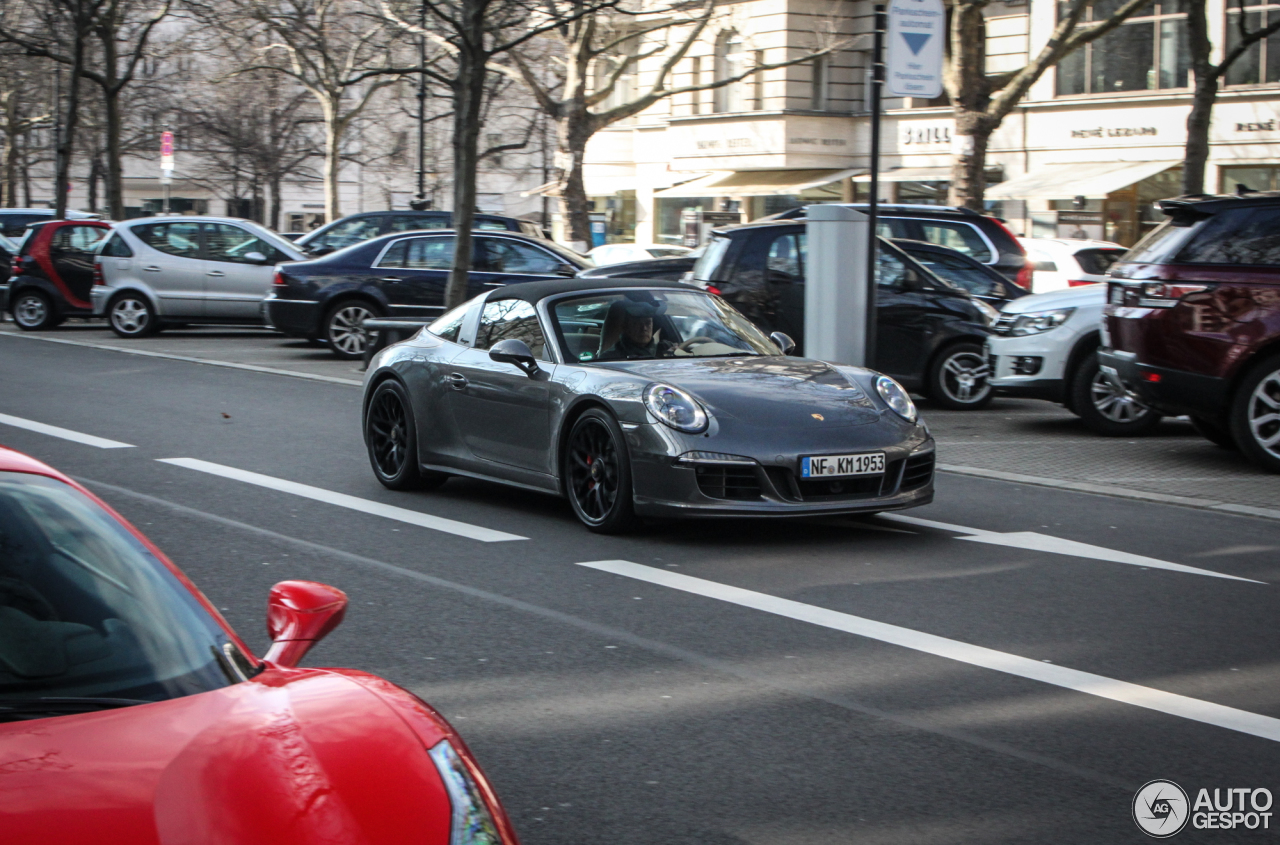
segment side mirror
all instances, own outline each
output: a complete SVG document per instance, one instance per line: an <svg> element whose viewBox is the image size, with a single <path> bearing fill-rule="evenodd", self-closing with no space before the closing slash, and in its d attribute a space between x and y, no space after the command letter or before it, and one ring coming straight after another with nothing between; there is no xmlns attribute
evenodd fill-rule
<svg viewBox="0 0 1280 845"><path fill-rule="evenodd" d="M554 271L555 275L570 278L575 277L579 271L577 267L567 263L559 264Z"/></svg>
<svg viewBox="0 0 1280 845"><path fill-rule="evenodd" d="M262 253L257 251L253 251L245 254L244 258L251 263L259 264L263 264L267 263L267 257Z"/></svg>
<svg viewBox="0 0 1280 845"><path fill-rule="evenodd" d="M263 659L285 667L295 667L312 647L341 623L349 600L344 592L328 585L307 581L285 581L277 584L270 591L268 602L267 630L273 644Z"/></svg>
<svg viewBox="0 0 1280 845"><path fill-rule="evenodd" d="M306 250L308 254L315 257L318 257L326 255L335 251L335 250L332 246L325 245Z"/></svg>
<svg viewBox="0 0 1280 845"><path fill-rule="evenodd" d="M537 361L529 347L524 341L513 338L508 338L497 343L490 349L489 356L494 362L513 364L531 376L538 371Z"/></svg>
<svg viewBox="0 0 1280 845"><path fill-rule="evenodd" d="M788 335L782 332L772 332L769 337L780 349L783 355L789 355L793 354L796 347L794 340Z"/></svg>

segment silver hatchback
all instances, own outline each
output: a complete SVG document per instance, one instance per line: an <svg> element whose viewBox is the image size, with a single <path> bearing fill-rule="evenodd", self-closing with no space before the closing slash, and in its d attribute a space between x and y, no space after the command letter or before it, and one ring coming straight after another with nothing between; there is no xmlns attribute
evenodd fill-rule
<svg viewBox="0 0 1280 845"><path fill-rule="evenodd" d="M232 218L200 217L150 217L118 223L100 248L96 261L100 274L91 292L95 315L105 316L114 332L122 337L139 337L153 333L168 324L204 323L263 324L261 303L270 288L275 264L305 258L288 240L251 221Z"/></svg>

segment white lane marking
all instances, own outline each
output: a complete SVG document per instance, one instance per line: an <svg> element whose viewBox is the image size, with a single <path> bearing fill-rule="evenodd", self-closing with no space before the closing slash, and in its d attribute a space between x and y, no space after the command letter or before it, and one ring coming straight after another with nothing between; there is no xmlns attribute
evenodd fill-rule
<svg viewBox="0 0 1280 845"><path fill-rule="evenodd" d="M955 539L1045 552L1098 560L1258 584L1268 583L1120 551L1034 532L1016 532L1002 533L897 514L879 514L878 518L924 527L945 530L967 535Z"/></svg>
<svg viewBox="0 0 1280 845"><path fill-rule="evenodd" d="M581 562L578 565L856 635L948 659L1231 730L1280 742L1280 719L1048 663L762 593L622 560Z"/></svg>
<svg viewBox="0 0 1280 845"><path fill-rule="evenodd" d="M133 445L38 422L4 414L0 414L0 423L103 449L135 448Z"/></svg>
<svg viewBox="0 0 1280 845"><path fill-rule="evenodd" d="M223 477L357 511L484 542L496 542L528 539L524 537L336 492L316 487L192 458L156 459L164 463Z"/></svg>

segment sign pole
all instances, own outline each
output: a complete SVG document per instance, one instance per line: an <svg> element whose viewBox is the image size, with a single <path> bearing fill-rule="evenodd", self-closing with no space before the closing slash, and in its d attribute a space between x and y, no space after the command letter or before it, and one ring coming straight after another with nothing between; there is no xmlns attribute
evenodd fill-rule
<svg viewBox="0 0 1280 845"><path fill-rule="evenodd" d="M163 200L162 213L166 215L170 214L171 198L171 189L172 175L174 168L174 137L172 131L166 130L161 135L161 181L163 192Z"/></svg>
<svg viewBox="0 0 1280 845"><path fill-rule="evenodd" d="M877 256L878 252L877 223L879 178L881 103L882 89L885 78L884 49L884 38L887 22L884 4L877 4L874 8L874 32L872 70L869 96L871 113L870 130L870 194L867 213L867 235L866 304L863 367L874 368L875 364L877 311Z"/></svg>

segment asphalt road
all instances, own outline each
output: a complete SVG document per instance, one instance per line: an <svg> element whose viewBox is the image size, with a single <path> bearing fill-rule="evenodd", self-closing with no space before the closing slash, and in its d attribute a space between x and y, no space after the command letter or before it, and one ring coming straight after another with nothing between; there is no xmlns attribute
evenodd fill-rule
<svg viewBox="0 0 1280 845"><path fill-rule="evenodd" d="M81 479L155 540L201 587L256 649L265 649L264 600L271 584L291 577L325 581L346 590L353 601L344 624L309 655L308 664L350 666L379 673L430 700L462 731L501 794L525 845L595 843L721 844L1143 842L1130 814L1135 789L1154 778L1172 779L1188 791L1265 787L1280 796L1280 597L1280 527L1271 520L948 474L939 476L937 503L894 518L667 523L628 537L602 539L583 530L561 500L456 478L433 493L397 494L379 487L369 469L359 433L360 390L350 386L0 336L0 440ZM1177 842L1263 842L1276 839L1280 805L1268 831L1184 829ZM129 445L117 449L69 439L68 431Z"/></svg>

